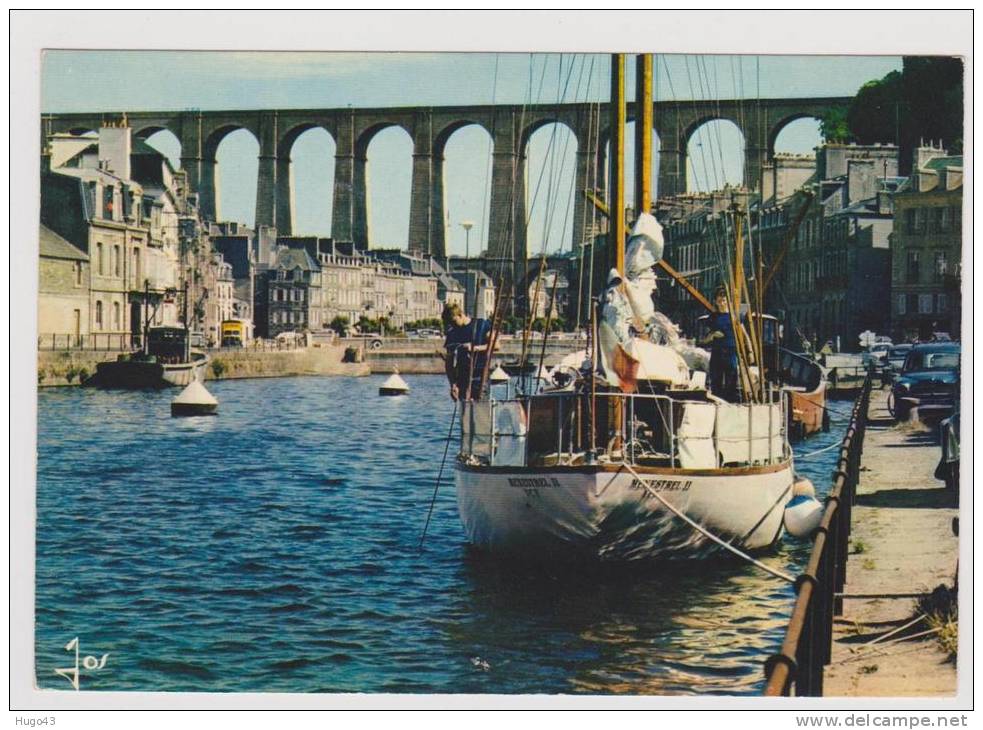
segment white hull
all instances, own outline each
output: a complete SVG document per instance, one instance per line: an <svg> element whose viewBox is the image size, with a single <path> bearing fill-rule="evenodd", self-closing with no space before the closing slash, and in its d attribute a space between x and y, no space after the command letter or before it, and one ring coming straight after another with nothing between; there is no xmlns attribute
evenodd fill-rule
<svg viewBox="0 0 983 730"><path fill-rule="evenodd" d="M577 467L570 468L514 469L458 466L456 474L457 499L461 518L471 542L478 548L494 552L519 553L530 559L546 553L555 556L587 554L601 559L626 560L662 557L699 557L722 549L666 508L649 490L656 492L660 497L711 533L745 550L767 548L781 536L784 506L792 496L793 472L791 461L769 467L708 470L656 469L637 470L650 489L642 488L626 469Z"/></svg>
<svg viewBox="0 0 983 730"><path fill-rule="evenodd" d="M167 364L163 365L163 371L161 377L166 383L173 386L184 387L192 383L196 378L204 381L205 369L209 361L208 355L202 355L197 359L193 359L190 363L172 364ZM196 357L193 353L192 358Z"/></svg>

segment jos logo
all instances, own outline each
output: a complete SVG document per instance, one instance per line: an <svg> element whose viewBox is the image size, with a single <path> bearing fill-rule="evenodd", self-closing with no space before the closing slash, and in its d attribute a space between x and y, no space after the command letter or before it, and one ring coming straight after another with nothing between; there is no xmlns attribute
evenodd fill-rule
<svg viewBox="0 0 983 730"><path fill-rule="evenodd" d="M65 645L64 650L70 652L74 650L75 658L74 667L62 668L55 668L55 673L67 679L72 685L75 690L80 690L80 679L81 673L80 668L90 672L101 670L106 666L110 653L103 654L100 659L95 656L88 655L80 659L79 638L75 637Z"/></svg>

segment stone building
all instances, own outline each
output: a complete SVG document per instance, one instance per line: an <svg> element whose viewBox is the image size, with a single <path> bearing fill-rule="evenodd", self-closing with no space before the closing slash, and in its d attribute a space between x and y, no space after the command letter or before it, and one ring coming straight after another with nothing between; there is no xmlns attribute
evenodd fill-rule
<svg viewBox="0 0 983 730"><path fill-rule="evenodd" d="M41 342L63 335L71 336L74 344L80 343L80 338L90 333L90 267L88 255L82 250L41 224L40 229L39 293L38 308L38 331Z"/></svg>
<svg viewBox="0 0 983 730"><path fill-rule="evenodd" d="M98 138L51 139L42 161L41 196L41 222L47 229L87 255L90 263L88 323L79 330L123 336L131 332L139 336L141 318L139 301L131 308L131 299L144 289L148 273L150 226L142 188L132 180L130 173L130 152L128 128L101 128Z"/></svg>
<svg viewBox="0 0 983 730"><path fill-rule="evenodd" d="M255 332L258 337L273 338L284 332L316 331L322 328L321 267L304 248L278 247L275 266L260 266L256 279L254 311L255 315Z"/></svg>
<svg viewBox="0 0 983 730"><path fill-rule="evenodd" d="M912 175L895 196L895 216L892 236L891 311L891 330L896 340L929 339L935 332L945 332L955 339L961 335L961 289L963 162L961 156L949 156L942 147L924 146L915 150Z"/></svg>

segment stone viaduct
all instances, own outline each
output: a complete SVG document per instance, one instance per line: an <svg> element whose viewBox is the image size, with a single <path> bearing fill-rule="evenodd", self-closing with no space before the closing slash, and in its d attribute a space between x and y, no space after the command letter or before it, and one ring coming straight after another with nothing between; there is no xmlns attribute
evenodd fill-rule
<svg viewBox="0 0 983 730"><path fill-rule="evenodd" d="M536 130L550 123L561 123L571 129L577 140L573 241L575 246L585 240L586 202L581 190L607 188L603 176L608 129L607 103L544 104L346 109L303 109L216 111L124 112L136 137L143 138L167 129L181 142L181 162L205 216L214 219L217 211L216 153L222 139L233 130L246 129L257 139L260 147L256 199L256 225L272 225L287 235L292 231L294 208L290 169L292 145L303 132L317 126L327 131L337 144L331 237L368 248L367 179L367 150L374 135L391 125L403 128L413 141L409 247L444 258L445 252L443 160L445 147L453 132L474 123L484 128L493 140L489 244L489 256L515 262L517 271L526 267L524 170L528 140ZM744 184L758 187L763 163L774 155L774 142L783 127L798 118L820 117L831 108L845 108L851 100L845 97L741 100L662 101L654 103L655 125L659 140L658 195L665 196L686 192L687 143L701 125L715 119L730 120L740 129L745 139ZM122 112L42 114L42 137L57 133L82 134L123 116ZM635 116L629 103L629 122Z"/></svg>

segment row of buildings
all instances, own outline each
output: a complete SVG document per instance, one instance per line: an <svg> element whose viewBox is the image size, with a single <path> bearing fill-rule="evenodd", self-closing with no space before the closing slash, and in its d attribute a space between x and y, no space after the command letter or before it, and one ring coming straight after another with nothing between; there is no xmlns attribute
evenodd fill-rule
<svg viewBox="0 0 983 730"><path fill-rule="evenodd" d="M318 332L371 320L399 329L410 323L437 319L445 303L455 302L489 318L496 302L492 278L459 262L456 267L421 254L398 250L362 250L323 237L279 236L274 228L252 229L241 224L204 220L183 171L175 170L166 157L133 135L124 118L89 135L52 135L42 154L39 284L39 340L78 346L130 346L148 326L187 324L209 342L219 342L222 321L236 319L248 322L257 337L272 338L284 332Z"/></svg>
<svg viewBox="0 0 983 730"><path fill-rule="evenodd" d="M911 176L898 176L898 148L891 145L824 145L817 149L815 156L779 155L765 167L760 195L737 188L660 200L656 212L666 227L666 258L707 296L724 280L733 246L734 206L738 206L753 246L767 266L780 257L781 265L766 293L765 309L780 316L792 344L833 342L845 350L857 350L861 333L868 330L903 340L926 339L941 331L958 338L960 330L960 284L962 196L962 157L948 155L940 144L917 148ZM660 305L692 334L704 309L681 287L663 283Z"/></svg>

